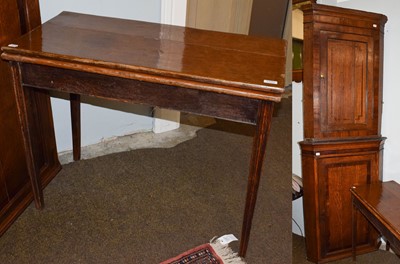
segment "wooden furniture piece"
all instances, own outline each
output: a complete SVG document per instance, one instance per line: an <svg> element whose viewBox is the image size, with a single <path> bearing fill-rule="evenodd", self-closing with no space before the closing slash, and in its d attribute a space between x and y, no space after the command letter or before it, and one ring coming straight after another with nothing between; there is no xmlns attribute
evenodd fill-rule
<svg viewBox="0 0 400 264"><path fill-rule="evenodd" d="M1 122L0 129L0 235L4 233L7 229L32 201L33 197L26 161L26 153L24 147L23 136L21 132L15 95L13 89L12 73L6 61L0 60L0 118ZM32 162L37 172L37 177L40 178L41 188L45 186L57 173L61 168L58 159L52 125L52 118L49 114L50 104L48 93L45 91L35 93L35 110L36 122L39 126L35 131L33 144L35 151L35 156ZM7 44L12 40L33 29L41 24L38 0L32 0L28 1L22 0L3 0L0 6L0 46Z"/></svg>
<svg viewBox="0 0 400 264"><path fill-rule="evenodd" d="M353 260L356 260L356 242L358 231L358 226L357 224L361 215L356 212L360 212L384 237L389 245L397 255L400 255L400 185L392 180L388 182L381 182L359 186L355 186L350 189L352 198L353 208L352 226L353 234Z"/></svg>
<svg viewBox="0 0 400 264"><path fill-rule="evenodd" d="M304 141L300 142L302 157L302 172L304 188L304 196L303 200L307 257L310 261L321 263L351 256L352 243L351 226L351 196L349 190L352 186L376 182L381 178L383 145L385 140L381 135L383 45L384 24L388 19L383 15L323 5L313 4L302 7L304 14L304 68L303 75L304 87L303 98L304 120ZM376 249L376 233L367 222L359 220L358 224L357 245L357 253L367 252Z"/></svg>
<svg viewBox="0 0 400 264"><path fill-rule="evenodd" d="M14 79L14 85L22 127L28 170L34 190L36 207L43 208L43 194L40 185L39 171L35 165L37 140L35 136L40 129L52 129L52 124L39 124L35 114L37 110L36 95L52 90L120 101L144 104L232 120L256 125L253 145L240 247L240 255L245 256L247 248L260 177L274 103L279 102L284 89L286 49L285 40L261 38L180 27L64 12L3 48L2 58L9 61Z"/></svg>
<svg viewBox="0 0 400 264"><path fill-rule="evenodd" d="M81 159L81 110L80 106L81 102L81 99L79 94L70 94L70 102L71 120L72 138L73 160L76 161Z"/></svg>

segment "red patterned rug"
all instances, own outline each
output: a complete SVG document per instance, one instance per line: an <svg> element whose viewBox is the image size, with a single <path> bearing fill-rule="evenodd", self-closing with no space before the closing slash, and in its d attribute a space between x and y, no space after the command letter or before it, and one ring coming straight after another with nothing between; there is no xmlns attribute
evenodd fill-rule
<svg viewBox="0 0 400 264"><path fill-rule="evenodd" d="M189 250L175 257L162 262L159 264L246 264L243 260L226 245L222 245L217 242L211 242L213 243L208 243Z"/></svg>

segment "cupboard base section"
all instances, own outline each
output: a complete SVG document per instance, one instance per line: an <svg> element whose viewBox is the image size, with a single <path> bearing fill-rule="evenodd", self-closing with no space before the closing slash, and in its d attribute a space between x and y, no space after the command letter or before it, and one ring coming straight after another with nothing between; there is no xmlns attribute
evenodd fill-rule
<svg viewBox="0 0 400 264"><path fill-rule="evenodd" d="M384 137L371 139L360 139L341 141L304 141L300 142L302 157L302 170L304 190L303 202L307 257L310 262L323 263L352 256L352 206L350 188L355 185L366 184L379 181L382 169ZM376 250L378 245L378 232L359 214L357 221L357 253L362 254Z"/></svg>

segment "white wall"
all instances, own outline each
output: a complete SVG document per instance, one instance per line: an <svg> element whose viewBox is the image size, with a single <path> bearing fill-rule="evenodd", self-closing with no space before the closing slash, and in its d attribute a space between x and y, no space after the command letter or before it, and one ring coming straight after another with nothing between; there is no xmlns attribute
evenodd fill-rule
<svg viewBox="0 0 400 264"><path fill-rule="evenodd" d="M342 7L355 9L384 14L388 17L388 21L385 27L384 66L383 83L383 100L382 135L387 137L384 153L383 172L383 181L395 180L400 183L400 123L396 117L400 112L400 104L397 102L400 97L400 90L397 86L397 80L399 69L400 50L397 45L400 41L400 1L396 0L386 0L382 1L370 0L357 0L339 1L336 5L336 1L330 0L322 0L317 3L324 4L335 5ZM304 233L302 209L301 201L293 203L293 217L300 225ZM300 158L299 154L293 154L293 172L299 175ZM302 124L293 123L293 137L298 139L302 132ZM302 111L301 100L295 100L295 94L293 100L293 113L298 113ZM298 146L294 141L293 146L293 153L296 153ZM293 232L299 234L297 226L293 225ZM293 87L294 93L297 87Z"/></svg>
<svg viewBox="0 0 400 264"><path fill-rule="evenodd" d="M105 101L90 100L88 104L82 104L81 114L82 122L82 145L87 145L96 143L105 138L127 134L142 131L148 131L152 130L152 119L150 115L151 108L147 106L142 106L126 104L112 104L111 107L119 110L112 110L91 105L91 104L104 105ZM40 0L40 4L42 20L44 22L63 11L71 11L99 15L154 22L160 22L161 16L161 1L157 0L148 0L144 1L138 0L60 0ZM58 152L72 149L69 101L61 99L56 99L52 98L52 103Z"/></svg>

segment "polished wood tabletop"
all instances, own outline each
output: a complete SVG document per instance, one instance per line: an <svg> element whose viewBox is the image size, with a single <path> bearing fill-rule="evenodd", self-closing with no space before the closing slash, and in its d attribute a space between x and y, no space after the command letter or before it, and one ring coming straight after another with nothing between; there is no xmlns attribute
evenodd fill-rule
<svg viewBox="0 0 400 264"><path fill-rule="evenodd" d="M389 181L387 182L380 182L368 184L361 186L355 186L350 190L353 198L353 204L374 226L387 239L391 246L397 254L400 254L400 184L394 181ZM356 228L356 223L353 222L353 228ZM353 217L353 221L358 218Z"/></svg>
<svg viewBox="0 0 400 264"><path fill-rule="evenodd" d="M42 185L37 160L43 150L57 156L56 149L48 147L55 144L55 137L41 133L53 129L51 107L43 107L42 95L48 95L51 90L70 94L92 96L117 101L143 104L214 117L255 125L247 186L239 254L245 256L248 244L259 184L271 122L274 104L280 101L284 90L286 54L286 42L283 40L209 31L182 27L64 12L2 48L1 58L10 62L24 143L24 149L36 207L43 208L44 204ZM52 121L43 124L43 116Z"/></svg>
<svg viewBox="0 0 400 264"><path fill-rule="evenodd" d="M285 40L272 39L209 31L183 27L136 21L111 18L67 12L63 12L59 15L3 49L3 59L27 62L34 60L38 64L76 69L80 65L81 70L98 72L100 66L104 73L120 77L137 79L147 81L150 73L152 82L176 85L188 88L193 88L268 100L279 101L284 88L286 47ZM159 76L158 81L153 76Z"/></svg>

